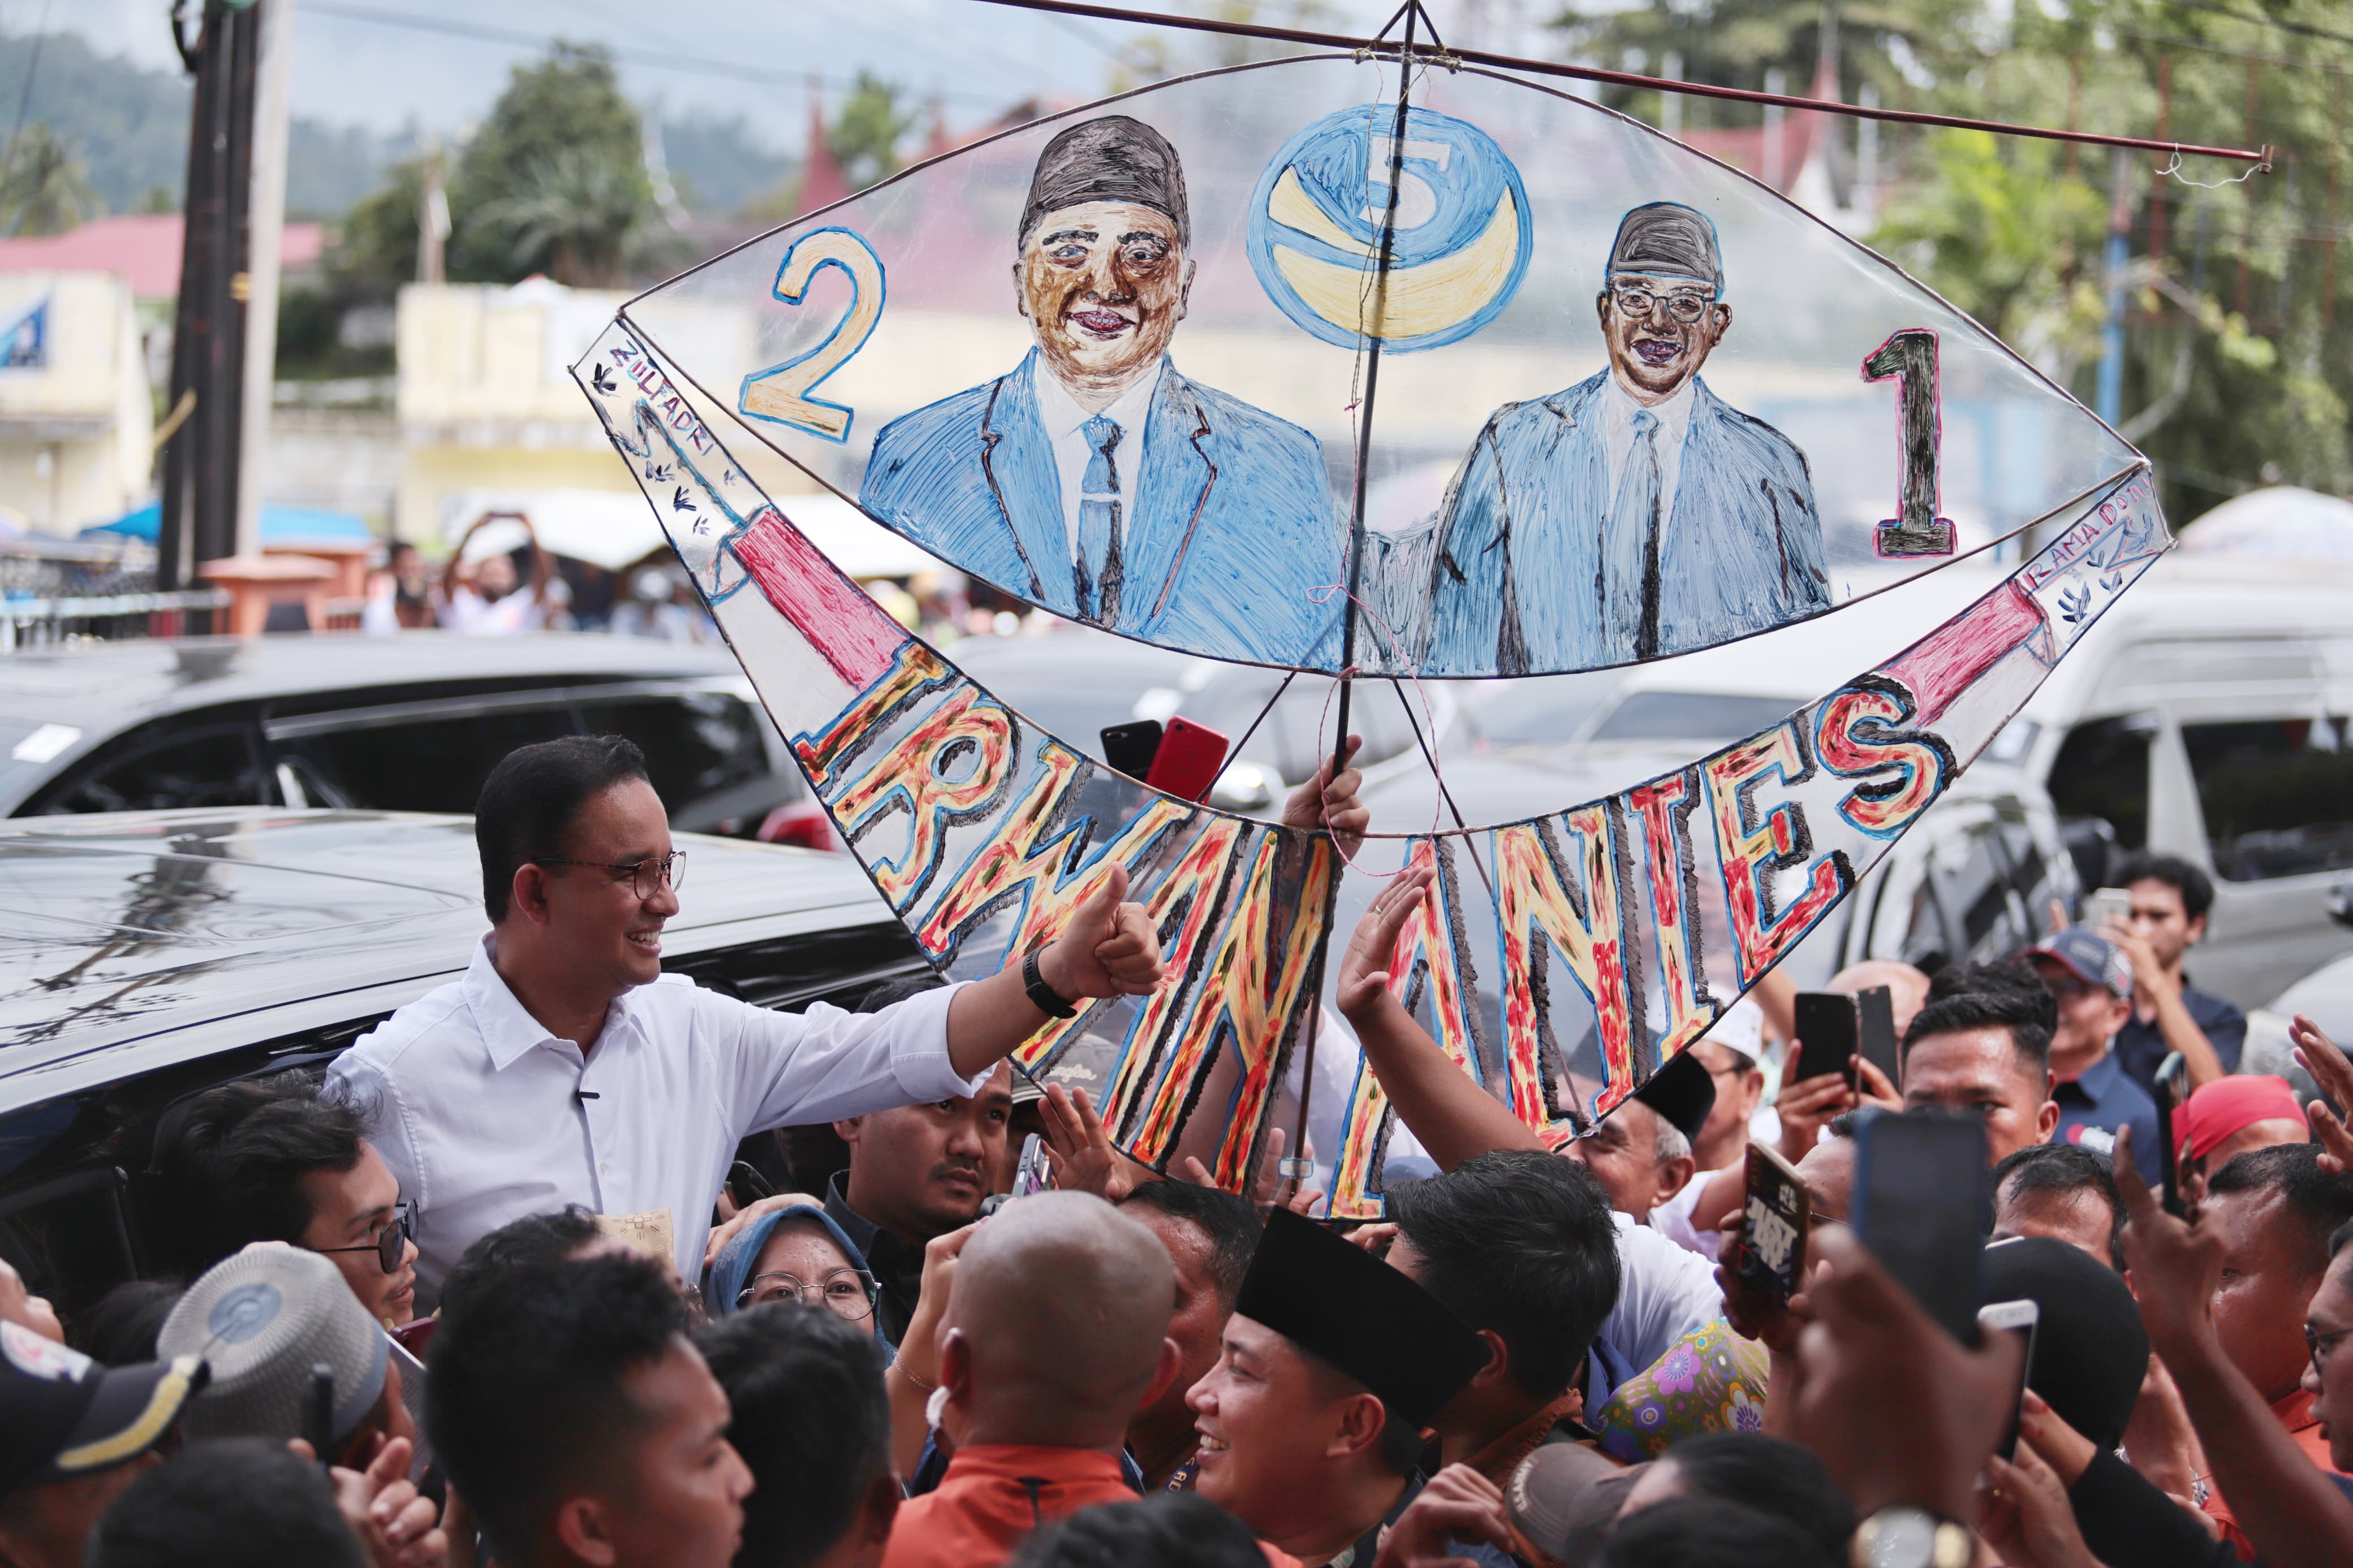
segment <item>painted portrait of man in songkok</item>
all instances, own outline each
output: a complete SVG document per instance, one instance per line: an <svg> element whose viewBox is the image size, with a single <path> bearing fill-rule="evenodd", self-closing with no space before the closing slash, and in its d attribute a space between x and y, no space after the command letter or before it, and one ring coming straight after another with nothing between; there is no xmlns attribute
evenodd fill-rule
<svg viewBox="0 0 2353 1568"><path fill-rule="evenodd" d="M1169 353L1197 270L1184 174L1177 152L1160 132L1128 116L1088 120L1056 135L1038 158L1016 237L1015 300L1035 345L1011 372L896 419L879 434L861 484L860 505L925 548L1060 615L1118 632L1226 658L1281 664L1328 661L1338 648L1345 548L1316 440L1305 430L1183 375Z"/></svg>
<svg viewBox="0 0 2353 1568"><path fill-rule="evenodd" d="M1770 425L1732 407L1711 391L1699 373L1734 322L1716 234L1707 216L1684 205L1658 201L1627 211L1618 227L1596 306L1609 363L1605 369L1555 395L1504 405L1488 419L1440 509L1431 567L1424 673L1515 673L1609 666L1704 647L1831 608L1820 527L1805 454Z"/></svg>

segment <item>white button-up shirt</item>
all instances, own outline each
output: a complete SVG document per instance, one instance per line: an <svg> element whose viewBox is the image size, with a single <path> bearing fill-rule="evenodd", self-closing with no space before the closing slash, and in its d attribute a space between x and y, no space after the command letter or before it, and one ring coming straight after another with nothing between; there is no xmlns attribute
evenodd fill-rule
<svg viewBox="0 0 2353 1568"><path fill-rule="evenodd" d="M1078 560L1081 503L1086 495L1083 486L1086 470L1096 452L1084 435L1084 426L1097 413L1121 427L1121 437L1109 458L1120 485L1123 519L1133 520L1139 510L1136 491L1147 420L1166 363L1165 355L1148 373L1100 411L1091 412L1078 403L1045 366L1041 356L1033 362L1033 395L1056 462L1071 561Z"/></svg>
<svg viewBox="0 0 2353 1568"><path fill-rule="evenodd" d="M976 1094L994 1067L968 1080L955 1072L946 1046L949 986L921 994L876 1014L851 1014L821 1003L798 1015L770 1012L667 974L615 1000L590 1051L553 1036L522 1006L493 967L487 936L461 978L400 1009L332 1066L329 1085L371 1113L375 1144L413 1208L423 1310L468 1245L511 1221L575 1203L615 1216L669 1211L679 1271L690 1282L698 1279L713 1204L741 1139L759 1130L852 1116L892 1106Z"/></svg>
<svg viewBox="0 0 2353 1568"><path fill-rule="evenodd" d="M1660 475L1660 517L1662 527L1672 518L1679 483L1680 457L1695 402L1693 378L1687 378L1672 396L1647 410L1660 420L1655 439ZM1609 491L1612 506L1626 469L1635 437L1633 416L1643 409L1613 374L1608 379L1603 400L1607 409L1606 443Z"/></svg>

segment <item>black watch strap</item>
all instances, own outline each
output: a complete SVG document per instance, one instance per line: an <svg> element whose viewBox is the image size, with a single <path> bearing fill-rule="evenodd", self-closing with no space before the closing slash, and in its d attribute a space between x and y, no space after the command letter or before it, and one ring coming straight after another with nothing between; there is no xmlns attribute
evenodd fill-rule
<svg viewBox="0 0 2353 1568"><path fill-rule="evenodd" d="M1039 1010L1053 1018L1069 1018L1076 1016L1077 1008L1051 989L1043 979L1039 961L1039 950L1032 950L1023 960L1021 973L1025 989L1029 999Z"/></svg>

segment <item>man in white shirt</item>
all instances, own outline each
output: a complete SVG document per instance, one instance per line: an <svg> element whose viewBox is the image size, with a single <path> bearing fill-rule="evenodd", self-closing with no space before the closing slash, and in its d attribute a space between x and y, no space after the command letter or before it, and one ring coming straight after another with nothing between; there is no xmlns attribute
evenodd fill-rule
<svg viewBox="0 0 2353 1568"><path fill-rule="evenodd" d="M660 973L660 927L678 909L679 857L638 750L623 737L572 737L518 749L486 780L475 818L491 929L461 978L404 1007L333 1064L330 1084L372 1114L379 1149L413 1208L422 1310L467 1245L508 1221L578 1202L617 1229L672 1257L682 1277L698 1276L712 1205L739 1140L755 1131L976 1092L1001 1058L1042 1026L1052 1008L1083 997L1147 993L1163 976L1155 933L1117 872L1057 942L989 978L926 993L874 1015L852 1015L819 1003L801 1015L773 1013Z"/></svg>

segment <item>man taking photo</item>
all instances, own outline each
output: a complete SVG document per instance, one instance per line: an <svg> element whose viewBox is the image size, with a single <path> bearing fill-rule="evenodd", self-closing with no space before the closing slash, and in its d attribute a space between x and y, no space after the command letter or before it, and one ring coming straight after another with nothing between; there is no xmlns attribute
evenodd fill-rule
<svg viewBox="0 0 2353 1568"><path fill-rule="evenodd" d="M1149 993L1163 977L1155 936L1116 868L1060 938L987 979L930 991L874 1015L852 1015L819 1003L800 1016L766 1011L660 973L661 927L677 910L681 858L638 748L621 736L573 736L522 748L504 758L483 785L475 820L491 927L462 978L401 1009L333 1064L330 1084L375 1115L384 1158L413 1205L421 1296L432 1291L470 1243L511 1220L578 1201L672 1257L682 1278L698 1277L712 1205L738 1142L752 1131L977 1094L1008 1052L1079 998Z"/></svg>

